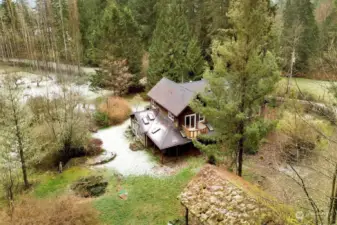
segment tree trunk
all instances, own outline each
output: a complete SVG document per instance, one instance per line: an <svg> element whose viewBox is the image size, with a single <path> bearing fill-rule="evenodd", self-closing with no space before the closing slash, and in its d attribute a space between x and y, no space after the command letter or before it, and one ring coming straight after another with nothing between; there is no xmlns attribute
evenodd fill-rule
<svg viewBox="0 0 337 225"><path fill-rule="evenodd" d="M19 147L19 151L21 164L22 171L24 183L25 188L27 189L29 188L29 184L27 176L27 170L25 160L23 148L22 139L21 133L17 122L19 122L16 119L16 134Z"/></svg>
<svg viewBox="0 0 337 225"><path fill-rule="evenodd" d="M242 124L244 123L240 124L240 129L239 133L241 134L241 137L238 144L237 155L237 175L241 177L242 177L242 169L243 161L244 145L244 139L243 134L244 136L244 129L243 131L244 125Z"/></svg>
<svg viewBox="0 0 337 225"><path fill-rule="evenodd" d="M336 216L337 210L337 187L336 183L337 179L337 166L336 164L333 177L332 184L330 200L329 209L328 220L328 224L331 225L336 224L336 220L337 214Z"/></svg>
<svg viewBox="0 0 337 225"><path fill-rule="evenodd" d="M290 90L291 83L291 79L293 74L293 68L295 61L295 50L294 47L292 53L291 57L290 70L290 74L288 74L288 78L287 89L286 94L288 94Z"/></svg>
<svg viewBox="0 0 337 225"><path fill-rule="evenodd" d="M244 147L244 143L245 137L244 139L245 122L246 121L242 120L239 122L238 129L238 133L240 136L240 137L237 148L237 175L241 177L242 177L242 171L243 159ZM244 114L245 110L245 105L246 87L246 80L245 76L242 80L242 90L241 94L240 113ZM245 61L248 62L248 60Z"/></svg>
<svg viewBox="0 0 337 225"><path fill-rule="evenodd" d="M18 147L21 165L22 172L23 176L24 186L27 190L29 187L28 177L27 174L27 169L24 154L23 139L21 129L19 123L18 113L15 104L13 96L10 89L10 98L13 115L14 124L15 128L15 132L16 140L18 144Z"/></svg>

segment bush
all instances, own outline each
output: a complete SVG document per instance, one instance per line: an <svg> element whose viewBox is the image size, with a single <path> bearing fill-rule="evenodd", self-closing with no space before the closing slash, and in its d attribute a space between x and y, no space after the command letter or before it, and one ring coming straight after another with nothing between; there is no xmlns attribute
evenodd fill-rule
<svg viewBox="0 0 337 225"><path fill-rule="evenodd" d="M30 224L39 225L75 225L79 224L84 225L99 225L98 214L89 204L85 203L79 203L76 198L72 197L62 197L64 198L50 199L24 199L14 206L15 208L12 215L12 220L7 213L0 212L0 223L4 225L32 225Z"/></svg>
<svg viewBox="0 0 337 225"><path fill-rule="evenodd" d="M208 158L208 163L212 165L216 165L217 163L216 157L214 155L210 155Z"/></svg>
<svg viewBox="0 0 337 225"><path fill-rule="evenodd" d="M305 120L295 115L285 112L282 120L280 121L279 126L280 131L287 136L286 140L283 144L283 150L282 154L285 160L289 162L299 161L306 158L314 153L316 149L320 149L325 148L327 143L315 129L317 129L324 133L328 135L331 133L329 124L325 121L316 119L309 115L305 115Z"/></svg>
<svg viewBox="0 0 337 225"><path fill-rule="evenodd" d="M307 91L301 90L301 92L297 91L298 92L294 93L294 98L301 100L304 100L314 102L318 101L315 95Z"/></svg>
<svg viewBox="0 0 337 225"><path fill-rule="evenodd" d="M86 147L86 151L88 156L93 156L101 154L103 152L102 145L103 144L102 140L95 138L90 140Z"/></svg>
<svg viewBox="0 0 337 225"><path fill-rule="evenodd" d="M45 104L47 100L46 98L41 96L36 96L38 97L30 97L27 101L27 105L32 113L33 115L34 122L39 122L43 119L44 112L46 111Z"/></svg>
<svg viewBox="0 0 337 225"><path fill-rule="evenodd" d="M109 117L107 113L103 112L96 111L94 114L94 119L96 123L97 126L104 128L108 127L110 124Z"/></svg>
<svg viewBox="0 0 337 225"><path fill-rule="evenodd" d="M88 176L90 177L86 177L82 178L73 184L71 188L78 195L82 197L96 197L101 195L105 193L105 190L108 184L108 182L104 181L103 177L101 176Z"/></svg>
<svg viewBox="0 0 337 225"><path fill-rule="evenodd" d="M131 109L128 103L125 99L118 97L109 97L107 101L101 104L98 108L98 112L96 112L95 116L95 120L97 123L97 125L107 127L105 126L110 126L119 124L123 122L129 118L131 111Z"/></svg>

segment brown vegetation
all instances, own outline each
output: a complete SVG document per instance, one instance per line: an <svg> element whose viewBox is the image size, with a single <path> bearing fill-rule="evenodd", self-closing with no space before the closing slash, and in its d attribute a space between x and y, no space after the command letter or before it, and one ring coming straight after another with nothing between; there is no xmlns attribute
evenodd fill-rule
<svg viewBox="0 0 337 225"><path fill-rule="evenodd" d="M109 126L119 124L123 122L127 119L128 119L131 112L131 109L128 103L125 99L118 97L109 97L105 102L100 105L98 109L100 113L107 115L108 119Z"/></svg>
<svg viewBox="0 0 337 225"><path fill-rule="evenodd" d="M128 91L132 84L133 75L129 72L129 68L127 60L117 60L112 57L108 57L110 58L103 60L100 66L101 69L97 70L95 74L91 77L91 86L94 88L104 88L112 90L116 96L121 96L127 94Z"/></svg>
<svg viewBox="0 0 337 225"><path fill-rule="evenodd" d="M99 224L97 212L87 204L78 202L76 198L72 197L62 197L64 198L52 199L46 199L42 200L29 198L30 199L24 199L16 205L11 218L6 212L0 212L0 223L4 225L32 225L30 224L39 225L75 225L79 224L84 225L95 225Z"/></svg>
<svg viewBox="0 0 337 225"><path fill-rule="evenodd" d="M98 155L103 152L102 145L103 144L102 140L95 138L94 138L90 140L86 147L87 153L87 155L92 156Z"/></svg>

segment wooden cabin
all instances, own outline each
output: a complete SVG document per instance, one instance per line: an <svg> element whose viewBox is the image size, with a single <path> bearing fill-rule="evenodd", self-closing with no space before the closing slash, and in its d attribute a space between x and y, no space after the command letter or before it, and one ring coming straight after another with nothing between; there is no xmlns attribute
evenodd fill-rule
<svg viewBox="0 0 337 225"><path fill-rule="evenodd" d="M167 149L180 147L191 143L194 138L201 134L207 134L213 132L213 129L211 125L207 123L207 118L200 114L193 111L189 106L189 105L199 93L203 92L207 84L205 80L183 83L176 83L166 78L163 78L149 91L148 96L151 100L151 104L149 108L143 111L135 112L131 115L131 125L133 132L142 142L146 146L153 145L163 151Z"/></svg>

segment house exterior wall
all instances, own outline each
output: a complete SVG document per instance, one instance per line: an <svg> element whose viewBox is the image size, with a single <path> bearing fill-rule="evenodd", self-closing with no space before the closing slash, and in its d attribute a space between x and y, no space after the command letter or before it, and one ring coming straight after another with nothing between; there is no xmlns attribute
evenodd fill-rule
<svg viewBox="0 0 337 225"><path fill-rule="evenodd" d="M177 128L181 128L182 130L182 126L185 125L185 116L187 115L196 114L196 123L198 126L198 122L200 118L200 116L199 114L194 112L190 107L186 107L186 108L179 116L174 118L174 123ZM151 98L151 106L153 105L160 111L158 112L162 114L161 115L168 117L168 115L169 111L165 108L153 100ZM197 128L198 130L198 127Z"/></svg>
<svg viewBox="0 0 337 225"><path fill-rule="evenodd" d="M165 108L156 102L151 99L151 106L153 105L153 101L155 103L155 107L158 109L160 114L166 117L168 117L168 115L169 111ZM173 122L178 129L179 126L179 121L177 117L175 117Z"/></svg>
<svg viewBox="0 0 337 225"><path fill-rule="evenodd" d="M136 119L135 118L131 118L131 129L134 134L142 143L144 145L147 147L146 136L146 135L141 133L140 127Z"/></svg>
<svg viewBox="0 0 337 225"><path fill-rule="evenodd" d="M188 107L179 115L178 119L179 121L179 125L181 128L184 124L185 126L185 116L188 115L192 114L196 114L197 129L199 129L198 124L200 118L200 114L196 113L189 107ZM206 118L205 121L204 123L206 123Z"/></svg>

